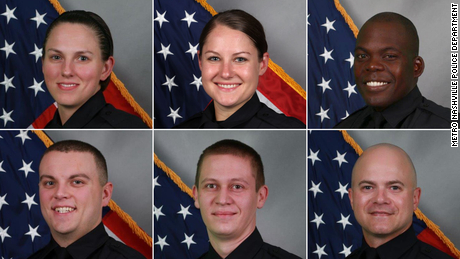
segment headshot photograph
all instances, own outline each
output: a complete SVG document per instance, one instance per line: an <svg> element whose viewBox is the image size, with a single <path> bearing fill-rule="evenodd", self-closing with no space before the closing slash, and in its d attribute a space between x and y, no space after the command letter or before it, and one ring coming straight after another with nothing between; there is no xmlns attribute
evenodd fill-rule
<svg viewBox="0 0 460 259"><path fill-rule="evenodd" d="M293 131L236 132L226 131L201 132L197 131L160 131L155 133L154 213L155 218L154 256L160 258L235 258L267 256L274 258L305 258L305 204L305 133ZM171 189L178 189L173 194Z"/></svg>
<svg viewBox="0 0 460 259"><path fill-rule="evenodd" d="M458 153L455 148L451 148L449 132L435 131L378 131L354 131L338 132L313 131L309 136L309 180L308 193L309 215L309 255L315 258L327 254L329 258L376 258L426 258L458 258L460 254L458 248L458 234L455 228L456 215L460 208L450 201L457 193L456 182Z"/></svg>
<svg viewBox="0 0 460 259"><path fill-rule="evenodd" d="M106 131L51 131L35 133L31 131L1 131L1 172L0 197L2 225L2 246L1 253L4 258L54 258L58 256L97 256L88 258L111 257L122 255L132 258L152 258L151 250L152 220L151 209L152 199L151 168L152 162L151 133L135 131L112 132Z"/></svg>
<svg viewBox="0 0 460 259"><path fill-rule="evenodd" d="M300 58L305 52L305 2L292 2L288 7L275 1L259 3L267 8L255 8L260 4L250 5L241 0L228 3L220 1L193 3L187 0L180 0L173 2L157 0L154 5L154 49L155 124L156 128L305 128L306 97L305 88L305 58ZM280 39L291 37L291 41L281 43ZM284 23L289 18L289 27Z"/></svg>
<svg viewBox="0 0 460 259"><path fill-rule="evenodd" d="M152 94L151 89L151 59L145 54L151 52L151 35L150 16L151 3L138 3L129 5L113 2L108 3L84 1L77 3L66 1L30 1L26 1L5 6L7 17L4 22L9 32L6 36L4 62L0 69L5 77L3 82L4 88L1 93L3 113L3 128L146 128L151 127ZM122 13L128 17L130 13L138 9L146 11L143 16L137 12L136 19L119 19ZM130 39L134 37L146 39L133 43ZM120 14L112 9L124 10ZM135 32L142 36L129 35ZM145 22L147 26L139 26Z"/></svg>
<svg viewBox="0 0 460 259"><path fill-rule="evenodd" d="M364 2L342 1L338 4L326 2L310 1L309 12L314 15L309 17L309 39L311 47L309 51L309 122L310 128L432 128L450 128L450 2L444 1L433 4L393 1L392 4L374 2L370 5ZM445 19L425 19L434 13L441 14ZM322 11L314 13L316 9Z"/></svg>

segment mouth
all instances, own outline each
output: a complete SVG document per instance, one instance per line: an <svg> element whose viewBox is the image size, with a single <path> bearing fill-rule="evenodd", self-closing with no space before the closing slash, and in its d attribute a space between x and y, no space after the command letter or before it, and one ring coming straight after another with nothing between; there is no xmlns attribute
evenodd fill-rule
<svg viewBox="0 0 460 259"><path fill-rule="evenodd" d="M227 89L225 90L230 90L236 88L242 84L236 83L232 84L228 84L216 83L216 85L220 88Z"/></svg>
<svg viewBox="0 0 460 259"><path fill-rule="evenodd" d="M392 213L385 211L373 211L369 213L373 216L391 216L392 214Z"/></svg>
<svg viewBox="0 0 460 259"><path fill-rule="evenodd" d="M370 82L366 82L366 85L371 87L375 87L382 86L389 84L389 82L379 81L368 81Z"/></svg>
<svg viewBox="0 0 460 259"><path fill-rule="evenodd" d="M227 218L232 216L236 214L237 213L226 211L218 211L220 212L216 212L212 213L212 215L222 218Z"/></svg>
<svg viewBox="0 0 460 259"><path fill-rule="evenodd" d="M79 85L75 83L59 83L57 84L60 89L69 90L76 88Z"/></svg>
<svg viewBox="0 0 460 259"><path fill-rule="evenodd" d="M390 82L386 81L365 81L364 84L366 87L367 91L372 92L378 92L386 90L390 84Z"/></svg>
<svg viewBox="0 0 460 259"><path fill-rule="evenodd" d="M73 207L56 207L51 209L60 214L64 214L69 213L77 209Z"/></svg>

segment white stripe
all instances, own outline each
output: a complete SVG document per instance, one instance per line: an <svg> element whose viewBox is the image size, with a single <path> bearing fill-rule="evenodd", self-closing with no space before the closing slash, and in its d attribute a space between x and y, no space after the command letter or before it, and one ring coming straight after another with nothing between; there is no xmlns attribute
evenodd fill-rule
<svg viewBox="0 0 460 259"><path fill-rule="evenodd" d="M257 90L256 92L258 96L260 101L265 104L270 108L276 112L280 114L283 114L281 110L280 110L270 101L261 93Z"/></svg>

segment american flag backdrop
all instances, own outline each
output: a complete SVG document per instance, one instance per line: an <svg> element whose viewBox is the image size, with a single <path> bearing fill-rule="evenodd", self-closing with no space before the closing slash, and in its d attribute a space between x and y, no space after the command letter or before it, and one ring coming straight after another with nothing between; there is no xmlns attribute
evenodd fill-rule
<svg viewBox="0 0 460 259"><path fill-rule="evenodd" d="M50 239L50 231L41 213L38 194L39 170L38 170L41 157L46 148L45 142L36 134L45 135L41 132L34 133L25 130L19 131L1 130L0 135L0 257L11 259L26 258L47 244ZM147 258L152 258L152 240L112 199L108 206L103 209L103 222L108 233L114 238L128 245L142 253ZM48 145L52 143L48 138Z"/></svg>
<svg viewBox="0 0 460 259"><path fill-rule="evenodd" d="M181 123L191 116L205 109L211 100L202 87L201 74L198 63L197 50L201 49L198 43L201 32L205 25L211 18L217 12L203 0L154 0L154 100L155 128L170 128ZM265 74L259 78L259 84L257 92L260 100L276 111L298 119L306 123L306 92L276 64L270 61L269 68Z"/></svg>
<svg viewBox="0 0 460 259"><path fill-rule="evenodd" d="M358 109L364 106L365 104L356 87L353 70L355 41L358 30L351 19L337 0L308 0L308 7L308 122L309 128L332 128L339 122Z"/></svg>
<svg viewBox="0 0 460 259"><path fill-rule="evenodd" d="M186 186L174 172L169 168L155 155L154 182L154 254L154 258L183 259L189 258L194 259L208 251L209 241L207 234L206 228L201 217L200 211L195 207L190 188Z"/></svg>
<svg viewBox="0 0 460 259"><path fill-rule="evenodd" d="M56 109L54 102L45 84L42 72L42 47L47 28L54 19L64 10L57 0L26 0L20 1L0 0L0 102L0 128L43 128L52 118ZM112 81L104 92L105 99L117 108L141 117L147 125L151 127L152 123L148 114L140 107L120 81L112 73Z"/></svg>
<svg viewBox="0 0 460 259"><path fill-rule="evenodd" d="M331 258L342 259L361 246L362 236L362 231L353 214L348 196L348 190L351 184L351 175L352 169L362 150L346 132L336 131L312 131L308 133L308 240L309 258L315 259L320 258ZM413 226L419 239L453 256L456 252L460 257L460 252L450 250L442 240L445 238L442 232L438 235L434 233L432 228L427 226L427 224L435 225L427 219L422 220L419 218L426 218L421 211L417 210L413 217Z"/></svg>

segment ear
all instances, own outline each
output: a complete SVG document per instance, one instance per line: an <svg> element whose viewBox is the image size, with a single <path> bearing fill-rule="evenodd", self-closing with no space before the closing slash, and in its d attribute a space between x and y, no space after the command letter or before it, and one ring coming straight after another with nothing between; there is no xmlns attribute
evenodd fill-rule
<svg viewBox="0 0 460 259"><path fill-rule="evenodd" d="M113 57L114 56L110 56L107 61L104 62L104 64L100 78L101 81L106 80L111 73L113 69L115 61Z"/></svg>
<svg viewBox="0 0 460 259"><path fill-rule="evenodd" d="M259 76L263 75L266 71L268 67L269 59L269 53L267 52L266 51L263 55L261 62L260 60Z"/></svg>
<svg viewBox="0 0 460 259"><path fill-rule="evenodd" d="M353 208L353 199L352 190L350 187L348 190L348 196L351 204L352 210Z"/></svg>
<svg viewBox="0 0 460 259"><path fill-rule="evenodd" d="M424 66L425 67L423 58L419 56L417 56L414 60L414 78L417 78L421 76L424 70Z"/></svg>
<svg viewBox="0 0 460 259"><path fill-rule="evenodd" d="M414 197L413 204L413 210L415 211L417 209L420 199L421 193L421 189L422 188L418 187L414 190L413 199Z"/></svg>
<svg viewBox="0 0 460 259"><path fill-rule="evenodd" d="M112 195L113 190L113 186L111 182L107 182L103 187L102 200L102 206L108 206L110 200Z"/></svg>
<svg viewBox="0 0 460 259"><path fill-rule="evenodd" d="M194 185L193 184L192 193L193 191L194 201L195 206L197 209L201 209L200 208L198 200L198 190L196 186Z"/></svg>
<svg viewBox="0 0 460 259"><path fill-rule="evenodd" d="M200 70L202 70L201 57L200 55L201 53L199 49L197 52L198 61Z"/></svg>
<svg viewBox="0 0 460 259"><path fill-rule="evenodd" d="M259 209L263 208L264 205L266 200L267 200L268 194L268 187L265 185L264 185L260 187L257 193L257 208Z"/></svg>

